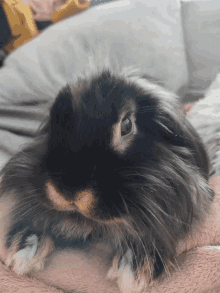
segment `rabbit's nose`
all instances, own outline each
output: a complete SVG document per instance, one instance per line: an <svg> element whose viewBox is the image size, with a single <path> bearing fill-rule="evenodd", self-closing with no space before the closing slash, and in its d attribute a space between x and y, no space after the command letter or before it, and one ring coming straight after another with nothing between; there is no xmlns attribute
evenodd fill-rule
<svg viewBox="0 0 220 293"><path fill-rule="evenodd" d="M84 190L77 193L75 198L74 199L74 203L80 212L86 216L93 216L94 209L95 203L95 198L92 190Z"/></svg>
<svg viewBox="0 0 220 293"><path fill-rule="evenodd" d="M49 199L53 205L55 209L63 211L73 211L77 210L87 217L89 217L93 216L94 212L94 208L96 203L96 201L93 190L91 188L89 189L84 189L76 193L74 199L72 200L68 200L63 194L59 192L55 186L50 182L48 181L46 185L47 191L47 195Z"/></svg>

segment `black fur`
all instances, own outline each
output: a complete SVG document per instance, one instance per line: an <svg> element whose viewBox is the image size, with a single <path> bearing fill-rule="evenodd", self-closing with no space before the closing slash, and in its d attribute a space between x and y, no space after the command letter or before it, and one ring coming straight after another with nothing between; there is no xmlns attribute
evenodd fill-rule
<svg viewBox="0 0 220 293"><path fill-rule="evenodd" d="M177 242L185 237L195 223L204 217L212 200L212 195L208 187L209 165L204 145L195 130L186 119L182 111L182 106L174 95L159 86L156 90L147 89L149 83L146 79L146 87L140 85L129 77L119 77L106 70L94 77L81 79L75 85L75 89L68 86L60 92L50 112L50 118L41 129L35 143L13 157L2 171L1 193L13 192L20 202L14 211L15 215L7 242L9 248L16 233L27 227L37 233L50 235L57 247L72 247L78 242L95 242L103 239L112 245L112 258L117 255L121 259L128 249L132 249L132 268L134 272L148 263L153 277L158 277L164 270L168 261L175 262ZM49 179L67 198L72 199L78 190L89 188L94 189L97 202L94 213L101 221L86 217L77 212L56 211L46 195L45 184ZM128 105L127 113L135 111L137 131L130 146L120 153L111 147L112 125L118 121L119 112L130 98L134 103L136 111Z"/></svg>

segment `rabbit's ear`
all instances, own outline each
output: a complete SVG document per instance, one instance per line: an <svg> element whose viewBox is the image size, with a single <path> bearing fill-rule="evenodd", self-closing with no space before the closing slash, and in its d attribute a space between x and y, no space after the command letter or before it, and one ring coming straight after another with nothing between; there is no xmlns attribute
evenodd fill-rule
<svg viewBox="0 0 220 293"><path fill-rule="evenodd" d="M70 87L68 86L61 90L53 103L50 110L49 117L47 117L38 130L37 134L41 135L43 134L47 134L52 135L55 131L56 136L59 133L68 126L68 122L70 124L71 119L70 119L73 115L73 108L75 105L74 101L73 94Z"/></svg>
<svg viewBox="0 0 220 293"><path fill-rule="evenodd" d="M64 130L68 129L71 124L73 117L73 110L72 99L73 99L71 91L69 87L67 87L61 91L58 96L52 108L51 109L50 116L51 132L55 131L56 135Z"/></svg>
<svg viewBox="0 0 220 293"><path fill-rule="evenodd" d="M73 96L71 91L69 87L67 87L60 92L54 104L51 109L50 116L48 131L48 142L47 159L48 165L50 161L54 165L53 161L56 161L57 166L67 162L72 150L74 142L74 122L75 124L74 114L73 103L72 105Z"/></svg>

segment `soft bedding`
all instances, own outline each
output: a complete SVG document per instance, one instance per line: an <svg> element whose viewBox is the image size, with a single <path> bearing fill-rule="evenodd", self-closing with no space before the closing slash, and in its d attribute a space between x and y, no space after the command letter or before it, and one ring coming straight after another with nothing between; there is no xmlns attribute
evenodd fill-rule
<svg viewBox="0 0 220 293"><path fill-rule="evenodd" d="M97 62L105 62L107 55L112 63L116 61L121 64L140 68L142 72L160 78L168 88L183 95L188 88L192 94L203 94L220 70L220 54L216 48L220 41L218 36L219 28L220 5L215 0L205 1L195 1L157 0L153 1L147 0L121 0L107 4L93 7L78 15L65 20L45 30L40 36L21 47L9 55L0 71L0 167L25 144L31 141L42 120L47 117L49 108L59 90L68 82L72 82L76 76L87 69L88 57L92 52L99 52ZM52 255L44 271L32 275L33 279L18 277L4 268L3 264L7 253L4 248L4 234L7 229L8 211L13 203L13 199L0 202L0 260L0 292L49 292L118 292L116 285L105 279L108 263L106 257L108 248L100 246L91 251L59 251ZM212 212L205 222L186 242L180 245L179 269L168 278L160 280L151 287L147 288L145 292L209 292L220 292L220 282L219 215L219 189L220 179L213 177L211 182L216 190L216 199ZM220 120L218 116L219 98L219 80L218 76L204 99L193 107L189 114L190 119L208 145L208 151L212 160L213 175L219 175L218 150L217 140Z"/></svg>

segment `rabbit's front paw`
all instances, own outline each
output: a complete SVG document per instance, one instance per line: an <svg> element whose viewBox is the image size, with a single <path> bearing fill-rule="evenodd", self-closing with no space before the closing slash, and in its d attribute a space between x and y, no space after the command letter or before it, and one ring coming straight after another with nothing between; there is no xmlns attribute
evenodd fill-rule
<svg viewBox="0 0 220 293"><path fill-rule="evenodd" d="M26 239L25 243L25 247L22 249L17 251L17 247L18 243L15 241L12 246L10 250L10 252L6 261L6 266L9 267L15 272L20 275L22 275L29 271L28 267L30 267L28 265L36 253L38 245L38 236L36 235L31 235Z"/></svg>
<svg viewBox="0 0 220 293"><path fill-rule="evenodd" d="M39 242L39 238L36 234L32 234L26 238L25 243L23 249L18 250L19 242L19 237L17 237L11 246L10 251L5 264L13 271L19 275L23 275L28 273L34 270L40 270L44 268L46 257L50 254L53 249L53 244L52 240L48 237L42 237Z"/></svg>
<svg viewBox="0 0 220 293"><path fill-rule="evenodd" d="M139 275L136 279L130 263L132 255L132 254L130 250L128 250L127 253L123 257L119 266L118 263L119 259L116 257L114 258L112 267L110 269L107 276L110 279L117 279L117 283L119 288L122 293L137 293L141 292L145 288L146 282L144 275Z"/></svg>

